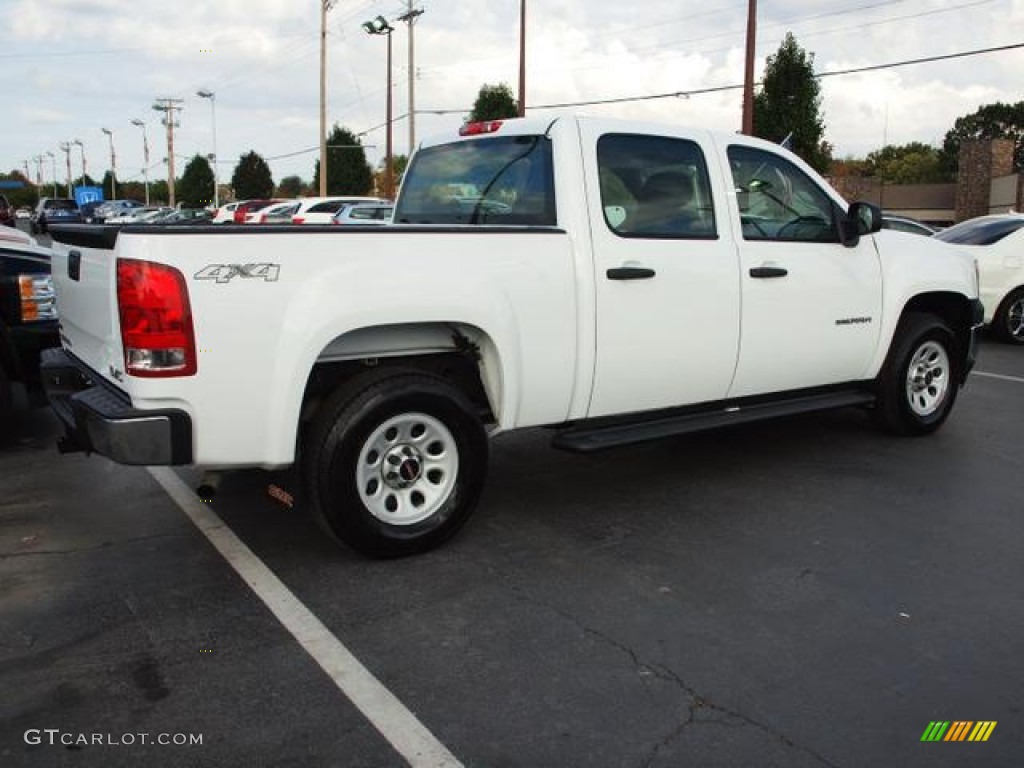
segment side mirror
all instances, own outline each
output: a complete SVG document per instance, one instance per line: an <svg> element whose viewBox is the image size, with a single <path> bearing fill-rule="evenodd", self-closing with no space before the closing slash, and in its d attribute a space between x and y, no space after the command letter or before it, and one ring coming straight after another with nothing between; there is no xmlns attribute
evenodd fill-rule
<svg viewBox="0 0 1024 768"><path fill-rule="evenodd" d="M847 247L855 247L859 242L860 236L880 231L882 222L882 213L878 207L864 202L856 202L851 204L845 216L840 217L839 226L841 243Z"/></svg>
<svg viewBox="0 0 1024 768"><path fill-rule="evenodd" d="M850 207L848 213L848 218L856 222L858 228L858 232L863 235L875 233L881 230L882 226L882 213L881 209L872 204L864 202L854 202Z"/></svg>

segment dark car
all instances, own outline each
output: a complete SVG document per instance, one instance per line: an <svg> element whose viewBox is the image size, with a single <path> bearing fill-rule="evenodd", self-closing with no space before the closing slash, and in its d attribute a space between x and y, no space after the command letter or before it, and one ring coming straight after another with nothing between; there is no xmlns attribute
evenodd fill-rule
<svg viewBox="0 0 1024 768"><path fill-rule="evenodd" d="M32 234L46 233L49 225L56 223L82 223L82 218L80 210L75 200L68 198L42 198L36 208L30 222L30 226Z"/></svg>
<svg viewBox="0 0 1024 768"><path fill-rule="evenodd" d="M26 234L18 232L0 236L0 438L7 434L6 421L13 410L36 404L42 404L39 370L40 351L59 344L58 324L53 286L50 276L50 250L33 244Z"/></svg>
<svg viewBox="0 0 1024 768"><path fill-rule="evenodd" d="M13 227L16 226L15 221L14 209L13 209L5 195L0 194L0 225L4 225Z"/></svg>

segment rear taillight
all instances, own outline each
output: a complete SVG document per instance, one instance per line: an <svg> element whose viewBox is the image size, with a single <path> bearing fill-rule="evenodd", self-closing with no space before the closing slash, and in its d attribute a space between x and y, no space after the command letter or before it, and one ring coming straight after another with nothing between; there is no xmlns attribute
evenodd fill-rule
<svg viewBox="0 0 1024 768"><path fill-rule="evenodd" d="M46 320L53 320L57 318L55 295L51 276L47 274L18 275L18 282L20 298L21 318L22 322L30 322Z"/></svg>
<svg viewBox="0 0 1024 768"><path fill-rule="evenodd" d="M292 223L295 224L303 224L304 222L304 217L294 216L292 219Z"/></svg>
<svg viewBox="0 0 1024 768"><path fill-rule="evenodd" d="M188 376L196 373L197 365L193 325L186 284L181 272L170 266L132 259L119 259L117 263L117 295L126 370L129 374L140 377L167 377Z"/></svg>

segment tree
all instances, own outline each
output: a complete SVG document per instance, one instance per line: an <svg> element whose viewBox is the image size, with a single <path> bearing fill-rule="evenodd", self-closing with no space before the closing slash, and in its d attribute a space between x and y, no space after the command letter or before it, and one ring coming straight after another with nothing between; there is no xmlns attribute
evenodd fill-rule
<svg viewBox="0 0 1024 768"><path fill-rule="evenodd" d="M518 104L509 86L504 83L492 86L488 84L482 85L467 121L472 122L513 118L518 116Z"/></svg>
<svg viewBox="0 0 1024 768"><path fill-rule="evenodd" d="M902 184L937 183L946 180L940 164L940 154L938 149L919 142L912 142L904 145L888 145L869 154L866 159L866 164L869 174L887 183Z"/></svg>
<svg viewBox="0 0 1024 768"><path fill-rule="evenodd" d="M214 182L214 175L208 159L197 153L188 163L180 180L176 185L176 197L183 207L200 208L211 205L213 200Z"/></svg>
<svg viewBox="0 0 1024 768"><path fill-rule="evenodd" d="M327 193L333 195L366 195L373 187L373 172L367 161L360 139L350 131L335 124L327 138ZM312 185L314 189L319 189L320 181L320 164L316 160Z"/></svg>
<svg viewBox="0 0 1024 768"><path fill-rule="evenodd" d="M25 186L18 188L0 190L7 197L10 204L16 208L24 206L34 207L41 192L37 188L25 175L22 171L14 170L9 173L0 175L0 180L7 181L22 182ZM50 191L41 191L42 196L50 195ZM53 190L49 185L44 185L44 190Z"/></svg>
<svg viewBox="0 0 1024 768"><path fill-rule="evenodd" d="M231 183L237 200L268 198L273 194L274 185L269 165L256 151L251 151L241 156L233 173Z"/></svg>
<svg viewBox="0 0 1024 768"><path fill-rule="evenodd" d="M1024 171L1024 101L1013 104L996 103L982 106L974 113L957 118L952 129L946 133L941 154L941 167L947 178L954 179L958 168L960 145L965 140L1008 138L1015 142L1014 163L1014 171L1019 172Z"/></svg>
<svg viewBox="0 0 1024 768"><path fill-rule="evenodd" d="M820 82L815 78L813 66L814 55L806 53L797 43L792 33L788 33L776 54L768 57L761 89L754 97L754 132L756 136L780 143L791 134L788 146L816 170L824 173L829 163L830 148L823 139L825 128L821 107Z"/></svg>
<svg viewBox="0 0 1024 768"><path fill-rule="evenodd" d="M290 175L281 179L278 188L278 195L285 198L296 198L302 195L306 188L305 182L297 175Z"/></svg>

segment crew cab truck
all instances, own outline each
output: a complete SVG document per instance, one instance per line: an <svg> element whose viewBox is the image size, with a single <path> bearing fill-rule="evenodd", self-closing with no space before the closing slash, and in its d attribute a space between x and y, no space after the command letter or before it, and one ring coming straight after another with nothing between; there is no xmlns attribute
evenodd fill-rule
<svg viewBox="0 0 1024 768"><path fill-rule="evenodd" d="M54 261L64 349L49 353L44 376L52 403L69 428L64 447L97 451L123 463L297 469L303 501L340 539L369 556L403 556L437 546L465 524L483 488L490 434L537 425L555 426L555 446L587 451L769 417L843 406L866 406L888 430L909 435L929 434L945 420L974 360L974 332L981 316L975 265L954 246L880 229L881 211L867 204L847 205L811 168L777 145L737 135L584 117L487 121L423 143L411 159L390 227L272 227L250 230L53 227L63 251Z"/></svg>
<svg viewBox="0 0 1024 768"><path fill-rule="evenodd" d="M0 442L10 426L13 411L44 403L39 375L39 360L41 351L58 343L55 296L50 274L50 250L39 246L30 238L19 231L6 228L0 232Z"/></svg>

